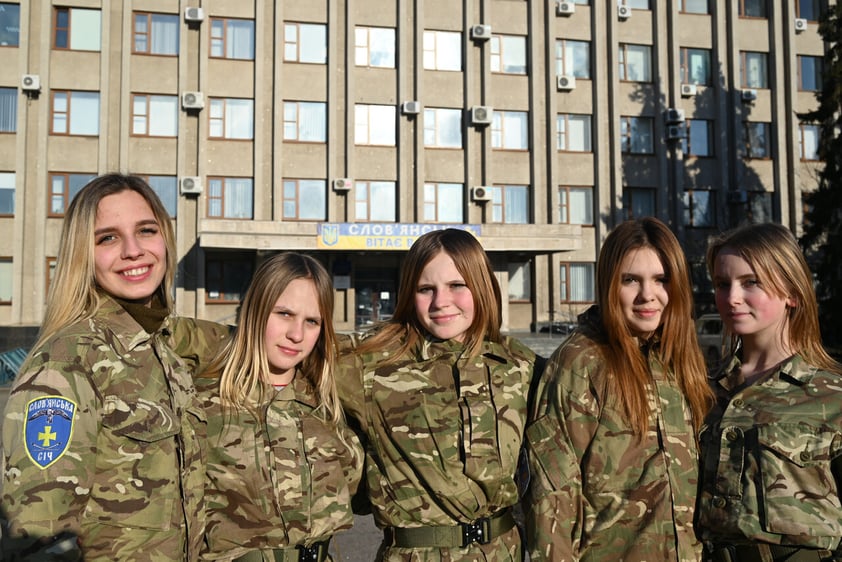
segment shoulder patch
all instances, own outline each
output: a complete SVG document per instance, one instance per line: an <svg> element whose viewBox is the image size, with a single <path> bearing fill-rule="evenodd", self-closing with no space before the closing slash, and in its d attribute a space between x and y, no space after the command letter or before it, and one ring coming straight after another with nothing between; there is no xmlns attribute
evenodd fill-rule
<svg viewBox="0 0 842 562"><path fill-rule="evenodd" d="M27 455L40 469L45 469L57 461L66 452L72 436L77 409L77 403L61 396L42 396L31 401L27 404L23 429Z"/></svg>

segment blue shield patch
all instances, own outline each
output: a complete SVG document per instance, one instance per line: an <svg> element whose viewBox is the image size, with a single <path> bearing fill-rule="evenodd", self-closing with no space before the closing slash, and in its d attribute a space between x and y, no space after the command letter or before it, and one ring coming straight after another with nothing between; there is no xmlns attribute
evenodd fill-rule
<svg viewBox="0 0 842 562"><path fill-rule="evenodd" d="M27 454L34 463L44 470L57 461L66 452L72 436L77 404L72 401L60 396L43 396L30 401L27 405L24 426L24 435Z"/></svg>

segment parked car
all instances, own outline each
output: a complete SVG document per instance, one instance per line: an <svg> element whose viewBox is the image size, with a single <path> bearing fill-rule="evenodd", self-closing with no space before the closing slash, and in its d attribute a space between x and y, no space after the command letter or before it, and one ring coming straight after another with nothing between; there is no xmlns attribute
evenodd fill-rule
<svg viewBox="0 0 842 562"><path fill-rule="evenodd" d="M702 314L696 321L697 336L702 352L709 367L714 365L722 358L723 330L722 320L718 314Z"/></svg>

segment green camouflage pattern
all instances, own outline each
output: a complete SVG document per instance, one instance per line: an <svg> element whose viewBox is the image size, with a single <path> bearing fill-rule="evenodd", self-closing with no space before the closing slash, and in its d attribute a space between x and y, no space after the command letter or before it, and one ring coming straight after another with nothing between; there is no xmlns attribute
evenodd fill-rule
<svg viewBox="0 0 842 562"><path fill-rule="evenodd" d="M833 550L839 548L842 535L842 509L839 486L842 476L839 464L842 450L842 376L818 369L806 363L800 355L794 355L776 369L747 387L740 373L740 361L736 357L711 380L718 402L707 417L701 432L702 469L697 528L703 541L733 544L755 542Z"/></svg>
<svg viewBox="0 0 842 562"><path fill-rule="evenodd" d="M530 559L534 562L596 561L700 561L701 545L694 536L693 516L697 484L698 460L690 410L674 378L665 372L654 350L648 353L652 384L649 389L651 415L647 433L639 439L628 424L597 345L581 331L574 332L550 357L535 392L535 409L526 434L531 480L525 508Z"/></svg>
<svg viewBox="0 0 842 562"><path fill-rule="evenodd" d="M462 357L464 346L456 341L423 341L418 351L384 364L391 351L364 354L342 353L337 381L346 413L358 423L366 440L366 483L376 526L381 527L449 526L475 521L519 502L516 474L526 420L527 396L536 355L516 339L506 337L502 343L485 342L478 357ZM521 561L521 544L516 528L485 545L474 544L464 548L381 548L380 561Z"/></svg>
<svg viewBox="0 0 842 562"><path fill-rule="evenodd" d="M314 391L303 377L297 376L282 390L268 392L256 409L259 418L245 409L234 411L222 408L218 391L219 378L199 378L196 383L208 417L208 460L206 496L207 514L206 543L202 558L206 560L230 560L253 550L285 548L328 540L337 532L352 527L351 499L361 479L363 467L363 451L357 436L346 426L334 427L324 420ZM252 398L259 399L257 390Z"/></svg>
<svg viewBox="0 0 842 562"><path fill-rule="evenodd" d="M5 559L13 560L33 541L66 532L79 537L85 561L152 561L197 560L204 528L203 505L204 464L200 443L205 437L205 416L192 383L192 370L208 362L228 331L217 324L168 317L157 332L148 335L115 301L105 296L97 315L62 330L38 351L14 383L5 409L3 428L3 484L2 509L9 521L9 533L3 540ZM44 469L27 456L23 430L28 402L42 396L57 396L76 403L76 418L66 452Z"/></svg>

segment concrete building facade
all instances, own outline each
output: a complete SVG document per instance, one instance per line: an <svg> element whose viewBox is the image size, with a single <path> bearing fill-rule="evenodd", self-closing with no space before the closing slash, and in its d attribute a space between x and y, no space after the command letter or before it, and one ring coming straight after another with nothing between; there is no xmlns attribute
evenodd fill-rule
<svg viewBox="0 0 842 562"><path fill-rule="evenodd" d="M594 299L594 267L600 244L611 227L627 218L654 214L672 225L692 264L701 308L710 300L702 259L707 238L744 220L781 222L798 231L803 211L802 193L816 187L817 126L799 121L797 114L816 107L825 47L816 29L824 3L817 0L295 0L253 0L0 1L0 327L36 326L42 316L64 210L74 194L93 176L115 170L146 176L170 209L178 236L177 310L182 314L233 323L239 299L256 264L272 253L291 249L316 255L335 276L337 329L348 330L388 317L393 308L403 254L414 238L430 229L456 226L474 231L490 255L504 294L504 331L530 330L554 321L570 321Z"/></svg>

